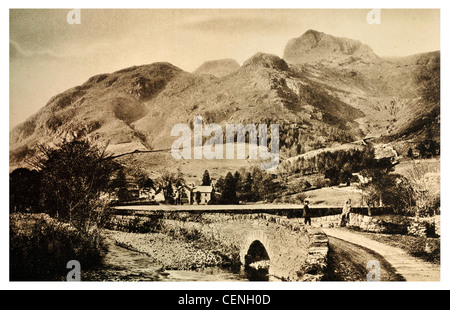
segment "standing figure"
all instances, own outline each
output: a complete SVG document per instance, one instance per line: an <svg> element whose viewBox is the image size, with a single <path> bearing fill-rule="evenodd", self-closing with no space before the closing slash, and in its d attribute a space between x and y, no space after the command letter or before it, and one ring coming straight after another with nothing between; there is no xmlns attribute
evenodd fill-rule
<svg viewBox="0 0 450 310"><path fill-rule="evenodd" d="M304 203L303 212L304 222L306 226L309 222L309 225L311 225L311 220L309 204L309 200L307 200L305 199Z"/></svg>
<svg viewBox="0 0 450 310"><path fill-rule="evenodd" d="M343 210L342 208L341 219L341 226L345 226L348 224L349 220L349 215L351 211L351 199L348 199L344 205Z"/></svg>

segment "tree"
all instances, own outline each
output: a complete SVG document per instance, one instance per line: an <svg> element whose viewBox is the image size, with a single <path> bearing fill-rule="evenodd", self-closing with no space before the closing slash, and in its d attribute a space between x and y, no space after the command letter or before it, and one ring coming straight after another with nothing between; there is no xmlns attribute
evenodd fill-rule
<svg viewBox="0 0 450 310"><path fill-rule="evenodd" d="M329 179L331 185L338 185L339 183L339 176L340 174L338 169L333 168L325 171L325 178Z"/></svg>
<svg viewBox="0 0 450 310"><path fill-rule="evenodd" d="M197 204L200 204L201 202L201 192L197 191L195 194L195 200Z"/></svg>
<svg viewBox="0 0 450 310"><path fill-rule="evenodd" d="M208 170L205 170L202 178L202 184L200 185L205 186L210 186L211 184L211 180Z"/></svg>
<svg viewBox="0 0 450 310"><path fill-rule="evenodd" d="M414 204L414 198L411 185L406 178L398 174L389 174L383 176L375 182L371 182L363 186L363 198L367 205L371 208L381 204L385 206L390 206L395 214L410 215Z"/></svg>
<svg viewBox="0 0 450 310"><path fill-rule="evenodd" d="M407 155L410 159L414 159L414 154L412 148L409 148Z"/></svg>
<svg viewBox="0 0 450 310"><path fill-rule="evenodd" d="M236 192L241 192L242 190L242 186L241 173L240 175L239 171L235 171L234 176L233 175L234 179L236 188Z"/></svg>
<svg viewBox="0 0 450 310"><path fill-rule="evenodd" d="M147 177L145 181L143 182L142 187L145 188L149 189L151 188L155 189L155 185L153 180L151 178Z"/></svg>
<svg viewBox="0 0 450 310"><path fill-rule="evenodd" d="M115 178L113 178L110 185L111 189L116 190L116 189L127 188L127 182L125 173L123 167L120 167L117 171Z"/></svg>
<svg viewBox="0 0 450 310"><path fill-rule="evenodd" d="M417 216L428 215L432 215L438 211L437 207L439 204L440 197L439 192L435 190L436 185L427 177L427 173L430 172L428 167L425 165L421 165L419 162L413 161L411 167L407 171L407 177L412 189L413 195L415 202L414 214Z"/></svg>
<svg viewBox="0 0 450 310"><path fill-rule="evenodd" d="M350 163L348 162L346 162L343 166L339 174L339 183L344 183L348 186L350 185L350 181L352 177L352 168Z"/></svg>
<svg viewBox="0 0 450 310"><path fill-rule="evenodd" d="M110 179L117 166L107 158L105 151L106 147L101 148L83 139L81 140L63 141L52 148L40 146L41 153L34 163L35 167L39 169L41 174L40 204L42 211L63 221L68 222L82 231L88 231L102 222L107 214L107 208L100 203L99 196L101 192L106 192L110 190Z"/></svg>
<svg viewBox="0 0 450 310"><path fill-rule="evenodd" d="M260 169L259 167L254 167L252 170L253 179L252 190L252 200L255 201L261 200L265 200L279 189L279 184L274 182L273 176Z"/></svg>
<svg viewBox="0 0 450 310"><path fill-rule="evenodd" d="M236 184L235 180L233 176L230 172L228 172L225 178L221 197L220 202L222 204L236 204L239 202L238 201L236 193Z"/></svg>
<svg viewBox="0 0 450 310"><path fill-rule="evenodd" d="M129 193L127 188L125 187L119 187L117 191L117 197L119 201L120 202L124 202L128 200L129 198Z"/></svg>
<svg viewBox="0 0 450 310"><path fill-rule="evenodd" d="M252 196L253 180L252 175L249 171L241 187L241 191L240 196L241 200L248 201L253 201Z"/></svg>
<svg viewBox="0 0 450 310"><path fill-rule="evenodd" d="M389 173L393 170L394 166L389 158L375 159L374 156L371 158L364 158L364 164L366 168L360 171L361 175L371 181L362 184L361 183L359 187L362 191L363 200L367 203L368 211L369 215L371 215L371 207L376 206L377 202L379 206L383 206L384 196L386 191L390 190L389 184L390 180Z"/></svg>
<svg viewBox="0 0 450 310"><path fill-rule="evenodd" d="M221 175L221 178L220 176L215 184L215 187L219 193L222 193L225 185L225 180Z"/></svg>
<svg viewBox="0 0 450 310"><path fill-rule="evenodd" d="M431 139L426 139L426 140L422 142L417 146L417 151L418 149L421 158L430 158L432 157L440 154L440 144L435 141Z"/></svg>
<svg viewBox="0 0 450 310"><path fill-rule="evenodd" d="M386 184L385 189L383 193L383 203L391 207L395 214L409 215L413 214L415 200L412 186L408 179L398 174L390 174L386 179Z"/></svg>
<svg viewBox="0 0 450 310"><path fill-rule="evenodd" d="M176 186L174 187L178 188L186 183L184 177L184 175L180 168L177 169L177 173L174 177L174 180L171 182Z"/></svg>
<svg viewBox="0 0 450 310"><path fill-rule="evenodd" d="M173 184L177 181L173 173L171 173L165 172L164 174L157 179L157 184L159 188L163 191L163 193L166 203L173 204L174 202Z"/></svg>
<svg viewBox="0 0 450 310"><path fill-rule="evenodd" d="M30 170L26 168L18 168L13 171L9 176L10 188L10 212L24 212L35 211L35 212L39 210L40 188L41 177L40 173L36 170Z"/></svg>

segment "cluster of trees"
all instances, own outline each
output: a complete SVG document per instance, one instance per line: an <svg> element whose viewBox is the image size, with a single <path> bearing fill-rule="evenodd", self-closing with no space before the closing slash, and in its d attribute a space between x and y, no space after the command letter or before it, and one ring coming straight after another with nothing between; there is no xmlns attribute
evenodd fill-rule
<svg viewBox="0 0 450 310"><path fill-rule="evenodd" d="M412 216L427 216L439 213L440 201L439 191L435 191L434 185L427 177L428 169L426 165L422 165L414 161L411 166L407 171L406 176L398 174L394 172L394 167L389 160L381 160L377 161L373 160L371 164L360 172L363 176L370 178L370 182L360 184L365 202L369 207L380 206L382 205L391 207L395 213Z"/></svg>
<svg viewBox="0 0 450 310"><path fill-rule="evenodd" d="M308 157L300 156L294 160L291 164L285 166L285 173L290 174L296 173L303 175L308 175L317 173L324 174L326 178L330 180L330 185L336 185L342 183L349 183L352 177L352 173L361 171L363 168L368 166L374 157L374 152L373 148L365 148L361 150L356 149L321 152L313 156Z"/></svg>
<svg viewBox="0 0 450 310"><path fill-rule="evenodd" d="M127 174L123 167L119 167L115 173L113 174L111 182L109 187L111 192L115 192L119 201L122 202L135 199L131 194L129 190L130 183L126 176ZM149 178L146 174L139 170L136 170L131 173L132 181L139 189L145 189L149 190L153 188L154 190L156 185L153 179Z"/></svg>
<svg viewBox="0 0 450 310"><path fill-rule="evenodd" d="M52 148L46 147L40 147L40 153L32 163L34 169L19 168L10 173L10 211L15 212L39 212L46 213L58 220L72 224L76 228L86 232L102 224L107 216L106 207L98 200L100 192L110 189L110 177L117 168L116 164L109 160L105 154L105 149L94 145L85 140L74 140L70 141L64 141Z"/></svg>
<svg viewBox="0 0 450 310"><path fill-rule="evenodd" d="M182 173L179 170L177 174L168 172L163 173L156 181L157 192L162 191L163 195L164 195L165 203L170 204L175 204L175 196L174 187L177 188L185 184L185 181Z"/></svg>
<svg viewBox="0 0 450 310"><path fill-rule="evenodd" d="M253 167L247 170L242 169L234 173L228 172L225 177L221 177L217 180L215 188L219 194L215 201L220 204L238 204L240 201L245 202L254 202L264 200L271 201L278 190L279 184L275 176L264 171L257 167Z"/></svg>
<svg viewBox="0 0 450 310"><path fill-rule="evenodd" d="M394 172L395 165L390 158L375 159L373 148L369 147L363 149L343 150L332 152L322 152L312 157L300 157L290 165L286 167L284 172L286 176L293 173L298 173L303 175L316 174L321 174L329 180L328 185L335 185L349 182L353 173L359 173L366 181L359 184L363 197L364 202L369 208L383 205L392 207L397 214L420 215L427 215L436 213L439 209L439 195L433 194L432 186L427 180L423 167L413 162L413 166L406 177ZM432 153L439 149L437 145L427 141L425 149ZM301 188L307 188L312 185L305 181Z"/></svg>
<svg viewBox="0 0 450 310"><path fill-rule="evenodd" d="M440 155L440 144L436 141L432 139L426 139L426 140L417 145L415 149L416 149L419 154L419 158L432 158L432 157ZM408 153L407 152L408 157L412 159L416 158L416 157L412 148L409 148Z"/></svg>
<svg viewBox="0 0 450 310"><path fill-rule="evenodd" d="M280 126L280 152L288 157L293 157L307 152L313 150L325 147L332 142L345 142L352 141L353 138L345 131L333 126L330 126L324 123L320 124L313 124L303 119L302 123L288 123Z"/></svg>
<svg viewBox="0 0 450 310"><path fill-rule="evenodd" d="M118 166L105 155L105 148L98 147L85 140L74 140L64 141L52 148L40 147L37 158L31 163L35 169L19 168L10 173L10 212L46 213L52 218L39 214L15 214L11 216L10 235L10 279L15 280L55 280L63 278L67 272L66 265L68 260L77 259L85 269L94 268L100 264L102 255L100 230L107 224L110 214L108 206L102 203L99 197L100 193L111 188L111 176ZM69 224L61 226L61 222Z"/></svg>
<svg viewBox="0 0 450 310"><path fill-rule="evenodd" d="M148 191L153 190L155 195L161 192L164 194L165 203L170 204L176 204L174 187L175 189L186 183L183 175L180 170L177 173L165 172L159 177L155 179L150 178L149 175L140 169L131 169L125 170L125 167L120 167L112 177L110 190L116 193L120 203L136 199L137 198L130 194L129 188L132 187L142 190Z"/></svg>

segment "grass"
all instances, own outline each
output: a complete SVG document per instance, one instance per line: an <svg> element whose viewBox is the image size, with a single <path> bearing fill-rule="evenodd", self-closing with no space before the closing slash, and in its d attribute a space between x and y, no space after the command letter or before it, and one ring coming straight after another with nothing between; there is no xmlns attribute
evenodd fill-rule
<svg viewBox="0 0 450 310"><path fill-rule="evenodd" d="M352 201L352 206L359 206L361 203L361 194L358 188L353 186L345 187L339 187L336 186L332 187L327 187L309 191L304 192L304 193L310 201L311 205L325 205L329 206L342 207L345 202L349 199L353 200Z"/></svg>

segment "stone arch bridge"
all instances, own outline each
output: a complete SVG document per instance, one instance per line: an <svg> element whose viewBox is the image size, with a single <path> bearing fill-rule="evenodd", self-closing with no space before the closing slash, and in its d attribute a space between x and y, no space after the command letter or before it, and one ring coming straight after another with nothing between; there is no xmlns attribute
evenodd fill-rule
<svg viewBox="0 0 450 310"><path fill-rule="evenodd" d="M285 218L266 215L265 216L273 225L257 223L260 225L253 225L251 229L246 230L241 235L243 238L240 244L240 262L244 266L259 260L268 260L268 274L280 279L290 281L316 281L321 279L327 264L328 246L328 238L321 230L307 227L301 224L296 220L289 220Z"/></svg>
<svg viewBox="0 0 450 310"><path fill-rule="evenodd" d="M163 220L165 228L200 232L203 237L216 240L228 248L238 251L241 264L245 266L259 262L265 262L264 267L268 269L268 275L286 281L317 281L322 278L327 265L328 245L328 238L319 228L307 227L303 224L302 219L290 218L263 213L245 214L221 213L205 213L198 215L186 212L169 215ZM134 220L133 225L137 225Z"/></svg>

